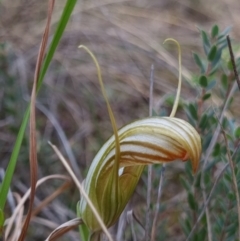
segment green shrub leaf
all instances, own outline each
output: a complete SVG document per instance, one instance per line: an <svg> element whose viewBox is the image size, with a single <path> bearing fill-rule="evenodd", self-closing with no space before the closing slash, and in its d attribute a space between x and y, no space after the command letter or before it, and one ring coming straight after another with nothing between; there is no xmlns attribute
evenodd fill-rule
<svg viewBox="0 0 240 241"><path fill-rule="evenodd" d="M185 191L190 192L191 188L190 184L189 183L186 179L186 177L182 177L181 175L180 179L182 186L187 190Z"/></svg>
<svg viewBox="0 0 240 241"><path fill-rule="evenodd" d="M228 27L221 32L218 36L218 41L220 41L224 39L225 41L226 39L226 35L229 34L230 30L231 32L232 27L230 27L232 26Z"/></svg>
<svg viewBox="0 0 240 241"><path fill-rule="evenodd" d="M218 35L219 31L219 29L218 25L214 25L212 28L211 33L212 38L214 38Z"/></svg>
<svg viewBox="0 0 240 241"><path fill-rule="evenodd" d="M208 123L208 115L204 114L201 118L199 125L199 126L202 130L202 131L207 127Z"/></svg>
<svg viewBox="0 0 240 241"><path fill-rule="evenodd" d="M215 157L219 156L221 153L221 145L218 143L217 142L214 148L213 154L211 154Z"/></svg>
<svg viewBox="0 0 240 241"><path fill-rule="evenodd" d="M202 60L199 56L198 54L193 52L193 57L195 62L198 66L200 69L202 74L206 72L206 69L204 64Z"/></svg>
<svg viewBox="0 0 240 241"><path fill-rule="evenodd" d="M223 74L221 78L221 81L223 89L227 90L228 86L228 79L226 74Z"/></svg>
<svg viewBox="0 0 240 241"><path fill-rule="evenodd" d="M206 76L205 75L201 75L203 76L200 76L199 81L199 85L200 83L201 87L206 88L208 85L208 81Z"/></svg>
<svg viewBox="0 0 240 241"><path fill-rule="evenodd" d="M189 105L189 111L191 115L193 118L193 119L198 120L198 116L196 106L191 103Z"/></svg>
<svg viewBox="0 0 240 241"><path fill-rule="evenodd" d="M211 80L213 81L210 81L206 89L207 90L211 90L216 84L216 80Z"/></svg>
<svg viewBox="0 0 240 241"><path fill-rule="evenodd" d="M198 205L197 202L196 202L194 197L192 193L190 191L188 194L188 202L191 209L196 211L198 209Z"/></svg>
<svg viewBox="0 0 240 241"><path fill-rule="evenodd" d="M222 49L217 49L217 53L216 53L215 57L212 62L212 68L213 68L217 67L217 69L220 62L222 54Z"/></svg>
<svg viewBox="0 0 240 241"><path fill-rule="evenodd" d="M235 131L234 135L235 135L236 138L240 138L240 127L238 127Z"/></svg>
<svg viewBox="0 0 240 241"><path fill-rule="evenodd" d="M208 60L212 62L215 58L217 53L217 49L216 45L213 45L210 50L208 54Z"/></svg>
<svg viewBox="0 0 240 241"><path fill-rule="evenodd" d="M209 51L211 47L210 41L208 36L206 32L202 30L201 33L203 44L204 50L206 55L208 55Z"/></svg>
<svg viewBox="0 0 240 241"><path fill-rule="evenodd" d="M204 100L206 100L210 98L211 97L211 93L207 93L201 98Z"/></svg>

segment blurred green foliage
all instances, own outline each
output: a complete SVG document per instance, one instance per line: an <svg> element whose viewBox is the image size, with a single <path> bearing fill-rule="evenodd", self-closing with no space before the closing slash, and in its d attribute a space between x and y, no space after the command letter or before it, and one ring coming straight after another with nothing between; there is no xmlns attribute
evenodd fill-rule
<svg viewBox="0 0 240 241"><path fill-rule="evenodd" d="M202 138L202 144L203 148L202 155L202 162L207 161L206 166L202 165L197 175L193 178L191 174L191 170L187 162L185 170L187 174L181 177L182 186L186 190L189 209L184 211L186 216L180 221L184 234L188 237L204 206L204 201L202 191L202 187L201 178L205 185L205 191L208 198L219 174L228 162L226 152L228 147L233 158L239 189L240 185L239 161L240 156L239 152L235 152L238 147L240 134L240 130L235 117L224 117L222 127L226 133L228 138L228 145L227 147L221 134L219 135L208 160L204 160L211 140L217 127L224 104L234 83L233 78L232 65L229 54L227 62L222 53L228 51L226 36L230 31L230 27L219 33L219 27L216 25L211 28L210 34L203 30L200 30L205 57L198 53L193 53L193 58L199 69L198 80L198 98L193 102L185 101L185 111L188 117L190 123L194 125L199 131ZM233 187L233 180L230 167L224 169L224 174L219 180L209 202L208 207L210 211L210 220L213 241L225 240L230 241L237 240L238 230L238 219L236 199ZM207 235L207 223L206 216L204 214L190 239L191 241L201 241L208 240ZM223 101L219 106L212 105L212 99L217 93ZM231 108L235 96L231 96L232 101L230 101L227 110ZM239 69L239 59L236 63Z"/></svg>

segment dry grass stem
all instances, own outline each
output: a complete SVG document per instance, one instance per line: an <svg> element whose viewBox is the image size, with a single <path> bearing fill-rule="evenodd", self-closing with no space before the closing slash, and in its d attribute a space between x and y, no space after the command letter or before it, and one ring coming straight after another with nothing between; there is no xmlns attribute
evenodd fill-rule
<svg viewBox="0 0 240 241"><path fill-rule="evenodd" d="M207 229L208 241L212 241L212 226L210 216L210 212L208 207L206 204L206 209L205 209L207 224ZM204 203L208 202L207 201L207 195L205 191L205 188L203 191L203 195Z"/></svg>
<svg viewBox="0 0 240 241"><path fill-rule="evenodd" d="M11 217L8 219L6 221L7 226L5 231L6 237L8 237L13 226L14 222L21 211L24 205L24 204L29 197L31 190L32 189L28 189L28 190L24 195L21 200L16 207ZM36 188L45 182L52 179L58 179L69 180L69 177L68 177L64 175L54 174L56 175L51 175L43 178L39 180L36 184Z"/></svg>
<svg viewBox="0 0 240 241"><path fill-rule="evenodd" d="M20 233L22 226L24 210L24 207L22 206L17 217L14 221L15 221L15 227L12 233L11 237L6 237L8 236L4 237L7 239L5 240L17 241L20 234ZM15 193L14 195L16 199L16 200L18 204L21 200L21 198L19 194Z"/></svg>
<svg viewBox="0 0 240 241"><path fill-rule="evenodd" d="M152 183L153 168L152 165L148 165L148 172L147 191L147 203L146 216L145 235L145 240L148 241L150 240L150 228L151 224L150 220L151 212L150 208L151 204ZM149 98L149 116L152 116L153 108L153 94L154 76L154 65L152 65L151 68L150 79Z"/></svg>
<svg viewBox="0 0 240 241"><path fill-rule="evenodd" d="M37 108L46 116L53 126L58 134L63 146L65 150L69 160L72 168L79 179L80 181L83 180L81 173L79 170L76 159L71 148L71 146L61 126L56 118L45 106L40 104L41 103L36 103Z"/></svg>
<svg viewBox="0 0 240 241"><path fill-rule="evenodd" d="M80 218L76 218L74 219L73 219L61 225L52 232L45 241L53 241L62 236L66 233L82 224L82 219Z"/></svg>
<svg viewBox="0 0 240 241"><path fill-rule="evenodd" d="M53 10L55 1L53 0L49 0L48 13L47 18L47 22L45 30L43 35L42 40L39 51L36 67L31 97L30 112L30 149L29 154L30 166L31 186L31 190L29 206L27 215L23 225L19 239L19 241L24 241L27 231L28 227L31 217L32 210L34 202L35 194L37 179L37 154L36 131L36 119L35 112L36 92L38 79L43 60L47 45L48 37Z"/></svg>
<svg viewBox="0 0 240 241"><path fill-rule="evenodd" d="M160 208L160 203L162 194L162 190L164 179L165 166L163 163L162 167L159 181L158 192L158 194L156 204L156 208L153 220L152 230L151 237L151 241L155 241L156 236L157 226L158 216Z"/></svg>
<svg viewBox="0 0 240 241"><path fill-rule="evenodd" d="M127 219L130 224L131 228L132 236L133 241L137 241L137 238L136 233L134 228L134 224L133 211L131 210L127 212Z"/></svg>
<svg viewBox="0 0 240 241"><path fill-rule="evenodd" d="M116 236L116 241L122 241L124 236L124 232L126 227L126 217L128 205L127 205L123 212L120 216L118 223L117 231Z"/></svg>
<svg viewBox="0 0 240 241"><path fill-rule="evenodd" d="M52 194L42 201L32 212L32 217L36 216L41 210L45 207L53 200L62 193L66 190L70 188L68 187L71 187L72 183L71 181L68 181L66 182L61 186L55 190Z"/></svg>

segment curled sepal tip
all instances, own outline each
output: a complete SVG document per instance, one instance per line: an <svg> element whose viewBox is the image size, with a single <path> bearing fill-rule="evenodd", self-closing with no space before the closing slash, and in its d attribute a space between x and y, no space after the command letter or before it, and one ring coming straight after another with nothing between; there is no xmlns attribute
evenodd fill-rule
<svg viewBox="0 0 240 241"><path fill-rule="evenodd" d="M170 116L170 117L174 117L177 110L178 105L180 97L181 88L182 82L182 72L181 55L182 55L181 52L181 47L178 41L172 38L168 38L162 43L165 44L167 42L172 42L176 44L178 49L178 55L179 71L178 84L176 97L174 103Z"/></svg>

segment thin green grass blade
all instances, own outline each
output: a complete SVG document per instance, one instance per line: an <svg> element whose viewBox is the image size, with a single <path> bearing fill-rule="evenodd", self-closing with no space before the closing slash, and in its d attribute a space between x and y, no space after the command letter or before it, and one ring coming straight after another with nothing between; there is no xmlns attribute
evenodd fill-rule
<svg viewBox="0 0 240 241"><path fill-rule="evenodd" d="M30 111L30 107L29 105L26 111L20 128L18 134L10 159L1 187L0 194L0 210L4 210L4 208L6 201L8 192L12 178L13 174L16 164L17 159L22 142L22 141L26 127L28 122ZM0 222L0 228L2 224Z"/></svg>
<svg viewBox="0 0 240 241"><path fill-rule="evenodd" d="M65 6L63 13L56 30L54 36L43 64L39 78L37 88L37 92L38 92L41 86L46 73L53 56L56 49L58 45L66 26L68 22L77 0L68 0Z"/></svg>
<svg viewBox="0 0 240 241"><path fill-rule="evenodd" d="M4 208L6 201L8 192L11 182L14 171L21 146L26 127L28 123L30 111L30 105L28 105L28 107L26 111L15 143L6 172L1 188L0 193L0 210L4 210ZM39 78L37 88L37 92L40 90L43 80L51 61L57 47L68 22L77 0L68 0L63 11L62 15L50 46L42 67ZM2 227L3 223L0 223L0 228Z"/></svg>

